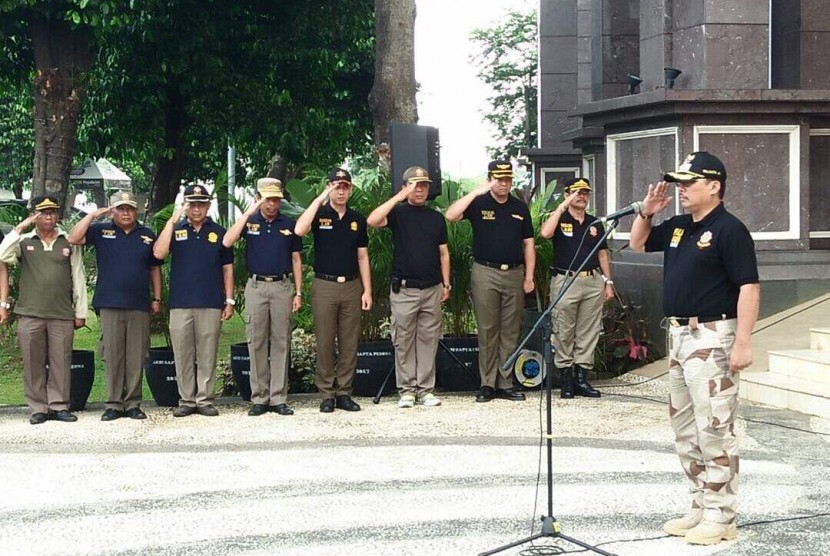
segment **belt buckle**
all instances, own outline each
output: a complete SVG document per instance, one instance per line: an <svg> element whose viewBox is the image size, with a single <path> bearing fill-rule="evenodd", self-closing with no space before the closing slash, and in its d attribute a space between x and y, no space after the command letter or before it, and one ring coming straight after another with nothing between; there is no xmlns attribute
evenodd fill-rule
<svg viewBox="0 0 830 556"><path fill-rule="evenodd" d="M501 264L499 267L499 269L504 271L509 269L509 265L507 264Z"/></svg>
<svg viewBox="0 0 830 556"><path fill-rule="evenodd" d="M672 327L680 327L680 325L679 321L675 318L671 318L670 317L669 322Z"/></svg>
<svg viewBox="0 0 830 556"><path fill-rule="evenodd" d="M337 276L336 278L336 282L338 283L342 283L346 282L346 277L344 276Z"/></svg>
<svg viewBox="0 0 830 556"><path fill-rule="evenodd" d="M270 276L266 276L264 277L263 277L265 282L274 282L275 280L275 278Z"/></svg>

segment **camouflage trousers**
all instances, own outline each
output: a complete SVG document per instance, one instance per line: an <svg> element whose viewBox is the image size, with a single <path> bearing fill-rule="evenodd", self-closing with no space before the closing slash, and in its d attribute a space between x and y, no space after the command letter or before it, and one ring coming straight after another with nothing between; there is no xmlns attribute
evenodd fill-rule
<svg viewBox="0 0 830 556"><path fill-rule="evenodd" d="M704 519L722 523L730 523L734 520L737 502L737 489L739 465L739 449L734 427L738 406L738 376L729 370L729 361L735 337L736 319L730 319L688 326L670 326L668 331L670 359L669 381L670 385L670 420L675 436L676 451L691 486L693 508L704 508Z"/></svg>

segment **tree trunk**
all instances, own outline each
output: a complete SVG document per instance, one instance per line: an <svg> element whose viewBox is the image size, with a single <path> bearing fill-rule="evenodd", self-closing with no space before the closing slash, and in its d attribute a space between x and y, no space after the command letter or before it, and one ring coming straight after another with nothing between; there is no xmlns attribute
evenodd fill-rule
<svg viewBox="0 0 830 556"><path fill-rule="evenodd" d="M184 157L184 138L187 125L187 116L184 98L175 82L171 76L166 92L165 116L164 125L165 138L163 151L158 155L151 188L152 194L151 211L156 212L167 205L174 203L179 190L183 173Z"/></svg>
<svg viewBox="0 0 830 556"><path fill-rule="evenodd" d="M369 101L373 116L374 142L377 147L388 143L388 130L390 122L403 123L417 123L416 86L414 52L414 28L416 13L415 0L375 0L376 42L375 79L369 97Z"/></svg>
<svg viewBox="0 0 830 556"><path fill-rule="evenodd" d="M48 19L41 14L33 13L29 22L35 65L34 90L34 110L35 154L33 164L33 195L49 194L55 196L65 211L66 199L72 160L77 148L77 128L84 94L83 75L92 66L93 58L89 43L83 30L73 29L63 20Z"/></svg>

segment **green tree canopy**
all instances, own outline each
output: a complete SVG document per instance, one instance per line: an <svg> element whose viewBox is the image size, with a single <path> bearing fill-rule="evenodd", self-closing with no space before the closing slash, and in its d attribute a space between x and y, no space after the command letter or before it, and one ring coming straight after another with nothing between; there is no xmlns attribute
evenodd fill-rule
<svg viewBox="0 0 830 556"><path fill-rule="evenodd" d="M492 90L488 100L490 108L483 116L493 126L495 135L488 151L494 158L518 155L519 148L535 147L537 138L537 84L538 54L537 21L535 12L523 13L513 10L500 19L500 23L490 28L476 30L470 35L474 53L470 59L479 69L478 77Z"/></svg>

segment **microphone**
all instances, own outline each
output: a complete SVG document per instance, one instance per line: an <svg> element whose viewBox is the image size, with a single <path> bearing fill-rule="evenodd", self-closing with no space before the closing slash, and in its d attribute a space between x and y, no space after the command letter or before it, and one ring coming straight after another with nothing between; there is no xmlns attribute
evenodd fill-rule
<svg viewBox="0 0 830 556"><path fill-rule="evenodd" d="M633 214L641 214L643 207L643 202L637 201L617 211L605 216L599 218L600 222L604 223L610 220L619 220L621 217Z"/></svg>

